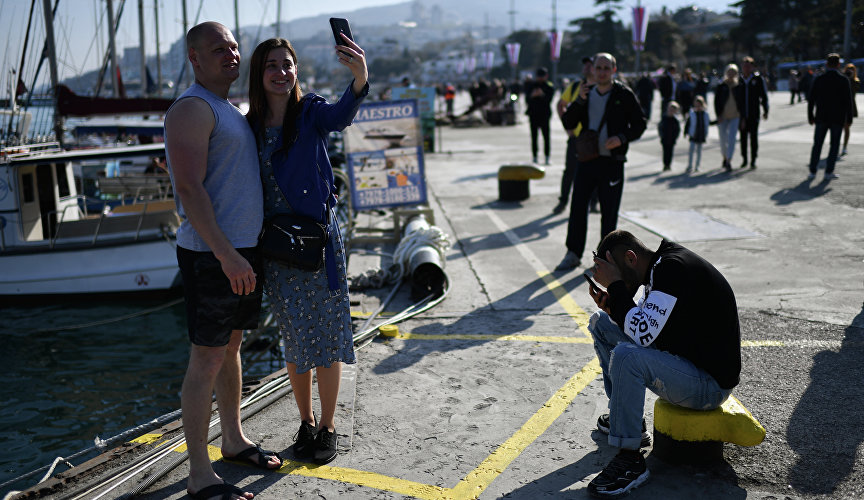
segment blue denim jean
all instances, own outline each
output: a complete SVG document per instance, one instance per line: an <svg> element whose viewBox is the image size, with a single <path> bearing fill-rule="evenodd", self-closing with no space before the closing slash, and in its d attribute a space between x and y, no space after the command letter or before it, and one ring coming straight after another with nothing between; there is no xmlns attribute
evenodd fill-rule
<svg viewBox="0 0 864 500"><path fill-rule="evenodd" d="M594 346L602 368L605 392L609 399L610 429L608 441L611 446L636 450L640 447L646 387L665 400L677 405L698 410L711 410L719 407L732 393L732 389L721 389L713 377L686 359L652 347L641 347L632 342L605 312L599 311L592 315L589 321L589 327L594 339Z"/></svg>
<svg viewBox="0 0 864 500"><path fill-rule="evenodd" d="M734 154L736 143L736 139L738 131L738 127L740 118L735 118L718 122L718 127L721 153L726 159L731 161Z"/></svg>
<svg viewBox="0 0 864 500"><path fill-rule="evenodd" d="M809 170L812 174L816 174L825 137L830 129L830 138L829 153L826 162L825 175L833 174L840 146L841 134L843 130L843 123L834 123L816 122L814 132L814 142L811 151L811 156Z"/></svg>

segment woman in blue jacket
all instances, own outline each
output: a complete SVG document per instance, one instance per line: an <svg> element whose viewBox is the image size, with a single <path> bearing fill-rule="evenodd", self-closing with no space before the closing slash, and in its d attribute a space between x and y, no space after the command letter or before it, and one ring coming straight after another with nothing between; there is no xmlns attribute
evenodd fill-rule
<svg viewBox="0 0 864 500"><path fill-rule="evenodd" d="M335 458L337 447L334 417L343 363L355 363L347 283L345 253L333 207L336 201L334 179L327 152L327 139L330 132L340 130L350 125L363 99L368 93L368 74L364 50L343 35L345 45L336 46L339 62L350 69L354 79L337 103L331 105L323 97L310 93L303 96L298 81L298 63L296 53L288 40L276 38L264 41L254 50L250 70L249 90L250 108L247 118L258 142L261 177L264 189L264 219L280 214L292 213L308 217L328 226L330 237L325 250L324 266L316 271L307 271L289 267L276 260L265 259L264 288L284 339L287 368L301 420L293 449L295 457L325 464ZM316 369L321 407L320 418L317 422L312 407L312 368Z"/></svg>

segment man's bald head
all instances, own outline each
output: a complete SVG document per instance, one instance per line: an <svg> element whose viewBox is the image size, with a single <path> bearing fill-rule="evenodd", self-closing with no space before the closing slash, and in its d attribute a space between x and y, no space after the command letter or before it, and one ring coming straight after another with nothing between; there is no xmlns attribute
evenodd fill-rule
<svg viewBox="0 0 864 500"><path fill-rule="evenodd" d="M190 49L200 49L200 44L207 34L214 31L222 31L220 30L230 31L226 26L214 21L205 21L191 28L187 33L185 39L187 51Z"/></svg>

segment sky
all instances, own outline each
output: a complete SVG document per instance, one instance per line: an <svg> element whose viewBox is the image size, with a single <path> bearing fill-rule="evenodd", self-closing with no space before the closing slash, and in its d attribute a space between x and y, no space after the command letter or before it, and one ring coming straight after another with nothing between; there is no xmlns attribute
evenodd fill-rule
<svg viewBox="0 0 864 500"><path fill-rule="evenodd" d="M75 76L98 67L101 63L101 55L107 51L106 28L96 22L105 8L106 0L61 0L55 19L55 36L58 52L60 79ZM0 98L7 97L9 82L15 81L10 77L9 68L19 67L30 4L30 0L0 0L0 65ZM143 0L147 55L156 54L154 11L154 3L158 1L159 15L160 53L164 54L183 33L182 0ZM281 20L285 21L332 12L343 12L366 7L401 3L406 0L318 0L288 1L282 0ZM231 28L235 26L233 0L186 0L189 26L195 25L195 20L216 20ZM240 6L240 26L274 23L277 16L277 0L243 0L238 2ZM733 0L624 0L623 6L634 7L638 1L651 12L658 12L665 6L674 11L681 7L695 4L716 11L725 11ZM117 38L118 53L122 54L122 48L138 46L138 0L127 0ZM577 9L585 7L591 10L587 14L599 12L593 0L547 0L541 4L550 10L554 1L559 12L560 28L564 28L563 20ZM43 15L41 11L42 1L38 0L33 32L38 33L38 47L42 44L44 29ZM540 7L538 0L513 0L515 10ZM626 9L620 9L619 16L629 25L629 16ZM115 11L123 0L113 0ZM509 7L509 0L499 0L501 4ZM36 54L36 49L30 48L31 54ZM29 66L25 63L25 76Z"/></svg>

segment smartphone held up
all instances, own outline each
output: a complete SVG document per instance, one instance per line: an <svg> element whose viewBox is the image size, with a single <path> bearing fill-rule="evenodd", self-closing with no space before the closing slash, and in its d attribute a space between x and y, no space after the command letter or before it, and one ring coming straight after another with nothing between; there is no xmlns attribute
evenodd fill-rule
<svg viewBox="0 0 864 500"><path fill-rule="evenodd" d="M337 45L346 45L344 40L339 34L344 33L350 40L354 40L347 20L343 18L330 18L329 20L335 41Z"/></svg>

